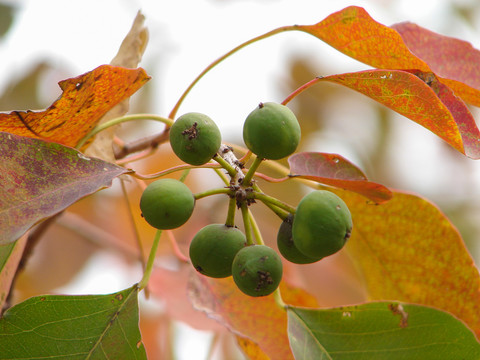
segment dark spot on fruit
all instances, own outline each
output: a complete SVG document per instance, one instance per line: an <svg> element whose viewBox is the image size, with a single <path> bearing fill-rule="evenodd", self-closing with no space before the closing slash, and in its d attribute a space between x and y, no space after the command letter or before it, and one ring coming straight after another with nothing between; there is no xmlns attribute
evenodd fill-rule
<svg viewBox="0 0 480 360"><path fill-rule="evenodd" d="M247 273L245 269L244 269L240 272L240 276L244 277L244 275L245 277Z"/></svg>
<svg viewBox="0 0 480 360"><path fill-rule="evenodd" d="M261 262L265 262L268 258L269 257L265 255L265 256L260 257L259 260Z"/></svg>
<svg viewBox="0 0 480 360"><path fill-rule="evenodd" d="M198 123L196 122L194 122L190 128L183 131L182 130L182 135L188 135L188 139L191 140L195 139L198 135L198 131L197 129Z"/></svg>
<svg viewBox="0 0 480 360"><path fill-rule="evenodd" d="M200 266L195 266L195 268L198 272L203 273L203 268Z"/></svg>
<svg viewBox="0 0 480 360"><path fill-rule="evenodd" d="M269 285L273 284L274 282L271 276L270 272L262 271L257 271L258 279L257 285L255 289L256 291L260 291L261 290Z"/></svg>

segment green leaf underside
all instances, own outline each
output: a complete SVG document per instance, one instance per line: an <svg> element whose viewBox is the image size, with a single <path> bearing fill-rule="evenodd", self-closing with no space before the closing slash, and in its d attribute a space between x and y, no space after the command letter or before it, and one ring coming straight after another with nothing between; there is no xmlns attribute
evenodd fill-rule
<svg viewBox="0 0 480 360"><path fill-rule="evenodd" d="M7 310L0 320L0 359L146 359L146 354L138 326L138 305L137 298L138 290L136 285L128 289L113 294L103 295L63 296L59 295L41 296L31 298Z"/></svg>
<svg viewBox="0 0 480 360"><path fill-rule="evenodd" d="M86 157L76 150L56 143L0 132L0 244L5 244L16 240L32 226L41 220L56 214L81 198L93 193L102 188L110 186L113 178L128 171L126 169L99 159Z"/></svg>
<svg viewBox="0 0 480 360"><path fill-rule="evenodd" d="M453 359L472 360L480 358L480 345L476 340L472 332L461 322L450 314L433 308L417 305L386 302L373 302L367 304L330 309L305 309L292 307L288 307L288 329L290 344L296 360L318 359L347 360L369 360L382 359L397 360Z"/></svg>

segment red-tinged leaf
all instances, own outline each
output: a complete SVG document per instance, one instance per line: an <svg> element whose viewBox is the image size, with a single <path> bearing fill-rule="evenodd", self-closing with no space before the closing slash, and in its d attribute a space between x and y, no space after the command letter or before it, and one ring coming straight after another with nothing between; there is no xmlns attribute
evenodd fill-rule
<svg viewBox="0 0 480 360"><path fill-rule="evenodd" d="M468 42L451 37L441 35L409 22L394 24L392 28L398 32L409 49L418 57L425 61L436 75L444 79L440 80L450 87L459 96L466 101L480 107L480 73L479 69L480 59L480 51L476 49Z"/></svg>
<svg viewBox="0 0 480 360"><path fill-rule="evenodd" d="M369 70L358 72L333 75L319 79L319 81L327 81L343 85L363 94L416 122L434 133L460 152L472 158L480 158L480 133L472 115L462 100L454 95L452 91L445 85L438 81L433 73L413 72L397 70Z"/></svg>
<svg viewBox="0 0 480 360"><path fill-rule="evenodd" d="M359 196L353 193L337 191L339 195L346 202L352 214L354 228L345 249L364 275L370 300L396 300L430 306L449 312L465 322L479 337L480 334L480 275L457 230L438 208L426 200L414 195L395 191L392 201L379 205L369 205Z"/></svg>
<svg viewBox="0 0 480 360"><path fill-rule="evenodd" d="M18 135L53 141L69 146L75 146L96 124L105 113L121 101L129 97L148 81L149 77L142 68L134 69L129 69L107 65L102 65L91 71L77 77L61 81L59 85L63 92L62 96L47 109L39 112L29 111L14 111L8 114L0 113L0 130Z"/></svg>
<svg viewBox="0 0 480 360"><path fill-rule="evenodd" d="M368 198L376 203L382 203L391 199L392 195L391 191L383 185L375 183L369 181L360 169L343 157L337 154L333 154L312 152L303 152L292 155L288 160L292 176L304 178L358 193Z"/></svg>
<svg viewBox="0 0 480 360"><path fill-rule="evenodd" d="M127 172L125 168L94 158L89 158L74 149L66 147L61 144L0 132L0 244L5 244L16 240L32 226L41 220L56 214L81 198L95 192L100 189L111 185L112 179Z"/></svg>
<svg viewBox="0 0 480 360"><path fill-rule="evenodd" d="M398 32L373 20L367 12L362 7L351 6L332 14L317 24L311 25L301 25L297 26L298 30L306 32L322 40L341 52L357 60L378 68L391 69L416 69L427 72L431 70L426 63L414 55L406 45Z"/></svg>
<svg viewBox="0 0 480 360"><path fill-rule="evenodd" d="M195 308L202 311L206 312L208 316L217 320L237 335L249 339L258 345L264 354L271 359L294 360L290 349L287 332L287 316L286 311L280 308L275 302L273 295L255 298L245 295L238 290L231 278L219 279L212 279L195 274L189 288L189 294ZM285 302L292 305L316 308L317 304L314 298L305 292L282 283L281 288L282 296Z"/></svg>

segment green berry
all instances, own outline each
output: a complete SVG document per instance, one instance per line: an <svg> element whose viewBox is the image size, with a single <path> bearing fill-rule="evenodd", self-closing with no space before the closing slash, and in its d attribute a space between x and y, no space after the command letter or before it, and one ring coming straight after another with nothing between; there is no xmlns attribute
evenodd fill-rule
<svg viewBox="0 0 480 360"><path fill-rule="evenodd" d="M232 263L235 256L240 250L246 246L246 237L239 229L221 224L211 224L202 228L194 237L190 245L189 254L192 264L198 272L204 275L215 278L224 278L232 275Z"/></svg>
<svg viewBox="0 0 480 360"><path fill-rule="evenodd" d="M341 250L351 234L353 225L351 215L347 206L343 200L335 194L329 191L321 190L317 190L306 195L298 204L292 228L293 241L297 249L304 254L311 257L322 258L333 254Z"/></svg>
<svg viewBox="0 0 480 360"><path fill-rule="evenodd" d="M291 213L282 223L277 234L277 245L280 252L283 257L287 260L293 263L300 264L308 264L316 262L321 259L308 256L299 251L295 245L293 239L292 232L292 228L294 216Z"/></svg>
<svg viewBox="0 0 480 360"><path fill-rule="evenodd" d="M299 143L301 136L301 129L296 117L292 111L287 107L277 103L267 102L261 104L247 116L243 129L243 138L248 149L261 158L271 159L275 160L283 158L293 153L296 149Z"/></svg>
<svg viewBox="0 0 480 360"><path fill-rule="evenodd" d="M143 216L150 225L158 229L171 229L179 227L185 223L190 217L193 211L195 203L194 195L186 185L178 180L165 178L153 182L148 185L141 196L140 203L140 208Z"/></svg>
<svg viewBox="0 0 480 360"><path fill-rule="evenodd" d="M220 130L212 119L206 115L195 112L190 112L179 117L174 123L170 129L170 134L169 134L171 146L175 154L184 162L193 165L201 165L207 163L217 152L221 144L221 137Z"/></svg>
<svg viewBox="0 0 480 360"><path fill-rule="evenodd" d="M233 278L238 288L244 293L250 296L255 297L265 296L271 294L278 286L282 277L283 269L280 256L270 247L263 245L252 245L241 249L236 255L233 261L232 268L232 272Z"/></svg>

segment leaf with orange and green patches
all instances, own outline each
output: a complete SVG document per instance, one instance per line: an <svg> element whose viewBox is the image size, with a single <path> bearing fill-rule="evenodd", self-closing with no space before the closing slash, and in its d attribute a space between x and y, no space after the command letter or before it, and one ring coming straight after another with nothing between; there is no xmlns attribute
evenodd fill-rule
<svg viewBox="0 0 480 360"><path fill-rule="evenodd" d="M240 292L231 278L219 279L212 279L194 273L189 288L189 295L193 305L198 310L206 312L208 316L218 321L240 337L249 339L259 346L262 352L271 359L293 359L287 334L287 313L276 304L273 295L262 297L252 298ZM296 306L313 307L317 306L316 300L310 295L299 289L291 287L282 282L280 287L284 302Z"/></svg>
<svg viewBox="0 0 480 360"><path fill-rule="evenodd" d="M97 123L106 112L123 100L128 98L148 81L149 77L142 68L130 69L107 65L102 65L91 71L79 76L61 81L59 85L63 92L62 96L44 111L14 111L8 114L0 113L0 131L7 132L18 135L52 141L68 146L75 146Z"/></svg>
<svg viewBox="0 0 480 360"><path fill-rule="evenodd" d="M480 73L478 70L478 64L480 64L480 51L476 49L468 42L455 38L442 35L436 33L409 22L405 22L390 26L398 32L409 49L418 57L427 63L434 73L459 96L467 102L480 107Z"/></svg>
<svg viewBox="0 0 480 360"><path fill-rule="evenodd" d="M337 187L358 193L368 198L376 203L381 203L389 200L392 196L391 190L382 185L368 181L364 173L356 166L340 155L314 152L301 152L293 155L288 158L288 162L290 166L291 176L303 178L319 182L323 184Z"/></svg>
<svg viewBox="0 0 480 360"><path fill-rule="evenodd" d="M463 321L479 336L480 332L480 275L457 230L438 208L426 200L414 195L395 191L393 198L389 202L379 205L368 205L362 197L350 192L336 191L347 204L352 214L354 226L351 237L346 246L346 250L364 275L370 300L395 300L434 307L451 313Z"/></svg>
<svg viewBox="0 0 480 360"><path fill-rule="evenodd" d="M42 140L0 132L0 245L15 241L31 227L42 220L58 213L81 198L109 186L115 177L128 172L125 168L94 158L88 158L76 150L54 142L46 142Z"/></svg>
<svg viewBox="0 0 480 360"><path fill-rule="evenodd" d="M343 85L361 93L416 122L434 133L460 152L474 159L480 158L480 132L471 113L463 101L458 97L432 73L425 73L418 71L384 70L369 70L358 72L333 75L321 78L317 81L327 81Z"/></svg>
<svg viewBox="0 0 480 360"><path fill-rule="evenodd" d="M375 21L362 7L350 6L329 16L315 25L297 25L296 29L310 34L320 39L346 55L364 63L380 69L410 70L412 69L426 73L433 72L438 76L440 81L453 89L457 95L466 101L480 107L480 78L477 72L480 53L469 44L463 41L439 35L411 24L399 24L389 27Z"/></svg>

